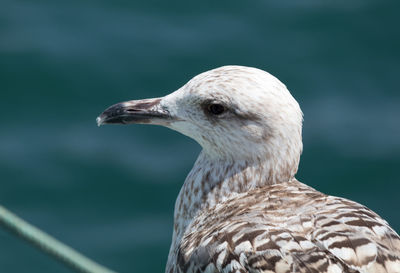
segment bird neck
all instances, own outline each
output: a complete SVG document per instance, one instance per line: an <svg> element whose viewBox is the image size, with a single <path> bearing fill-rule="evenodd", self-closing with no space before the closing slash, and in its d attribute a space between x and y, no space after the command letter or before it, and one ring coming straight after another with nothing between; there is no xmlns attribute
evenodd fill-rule
<svg viewBox="0 0 400 273"><path fill-rule="evenodd" d="M211 158L203 151L198 158L194 166L188 175L181 189L175 204L173 241L180 239L186 228L197 214L206 209L253 189L282 182L287 182L293 179L295 172L288 174L284 174L280 173L280 166L276 166L276 161L266 159L264 160L259 159L250 161L248 160L226 160Z"/></svg>

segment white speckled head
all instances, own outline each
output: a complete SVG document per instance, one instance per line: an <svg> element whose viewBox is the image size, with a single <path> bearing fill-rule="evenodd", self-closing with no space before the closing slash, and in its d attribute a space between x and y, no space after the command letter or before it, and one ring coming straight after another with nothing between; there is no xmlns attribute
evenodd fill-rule
<svg viewBox="0 0 400 273"><path fill-rule="evenodd" d="M162 98L129 101L116 104L105 110L97 119L98 125L113 123L142 123L163 125L180 132L196 140L204 148L201 156L204 160L231 163L245 162L245 165L263 165L258 170L273 182L290 180L297 171L302 145L301 131L302 127L302 113L298 104L284 85L278 79L266 72L259 69L241 66L224 66L203 73L195 77L178 90Z"/></svg>
<svg viewBox="0 0 400 273"><path fill-rule="evenodd" d="M266 72L259 69L240 66L225 66L202 73L195 77L178 90L163 98L161 102L162 107L168 109L172 116L176 117L177 121L169 123L168 127L180 132L196 140L203 148L205 153L212 158L223 158L227 160L235 160L242 159L248 161L255 159L271 159L287 170L291 169L292 176L296 172L302 148L301 130L302 126L302 113L298 104L284 85L278 79Z"/></svg>

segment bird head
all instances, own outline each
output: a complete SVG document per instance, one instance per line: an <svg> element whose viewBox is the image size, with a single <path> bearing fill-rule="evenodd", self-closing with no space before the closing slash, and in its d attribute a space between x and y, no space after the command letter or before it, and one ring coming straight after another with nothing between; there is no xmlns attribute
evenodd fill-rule
<svg viewBox="0 0 400 273"><path fill-rule="evenodd" d="M225 66L202 73L196 76L183 86L174 92L161 98L128 101L116 104L105 110L97 119L98 125L117 123L125 124L136 123L143 123L161 125L168 127L190 137L198 142L203 147L203 153L211 159L231 161L236 160L244 160L250 162L254 160L262 161L266 160L273 161L277 168L290 169L290 177L296 173L302 148L301 130L302 126L302 113L298 104L283 83L269 73L259 69L240 66Z"/></svg>

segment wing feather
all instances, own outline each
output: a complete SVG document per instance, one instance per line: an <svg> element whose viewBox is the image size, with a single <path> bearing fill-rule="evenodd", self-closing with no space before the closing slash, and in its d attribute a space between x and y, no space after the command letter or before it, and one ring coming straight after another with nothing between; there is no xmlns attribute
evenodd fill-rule
<svg viewBox="0 0 400 273"><path fill-rule="evenodd" d="M250 193L215 208L211 208L196 219L196 225L192 226L181 241L177 255L177 268L170 272L195 273L205 272L242 273L400 273L400 238L387 222L366 207L343 198L328 196L304 186L299 186L299 188L289 193L290 200L287 192L276 190L274 194L265 195ZM258 195L259 199L253 197Z"/></svg>

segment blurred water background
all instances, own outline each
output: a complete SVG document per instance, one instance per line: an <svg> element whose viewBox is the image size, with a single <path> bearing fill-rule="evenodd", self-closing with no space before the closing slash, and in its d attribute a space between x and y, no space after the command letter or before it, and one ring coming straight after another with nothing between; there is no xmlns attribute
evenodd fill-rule
<svg viewBox="0 0 400 273"><path fill-rule="evenodd" d="M19 215L97 261L119 272L163 272L171 237L174 200L200 149L194 141L167 129L149 126L107 126L98 128L95 123L96 116L109 105L124 100L161 96L174 91L196 74L226 64L238 64L258 67L268 71L285 83L302 106L305 115L304 132L304 149L298 179L326 193L347 197L367 205L385 218L399 233L400 229L399 199L400 181L398 174L400 159L400 96L399 83L400 61L400 33L398 23L399 1L366 0L304 1L93 1L86 0L53 1L1 0L0 5L0 202ZM61 265L0 229L0 272L70 272Z"/></svg>

